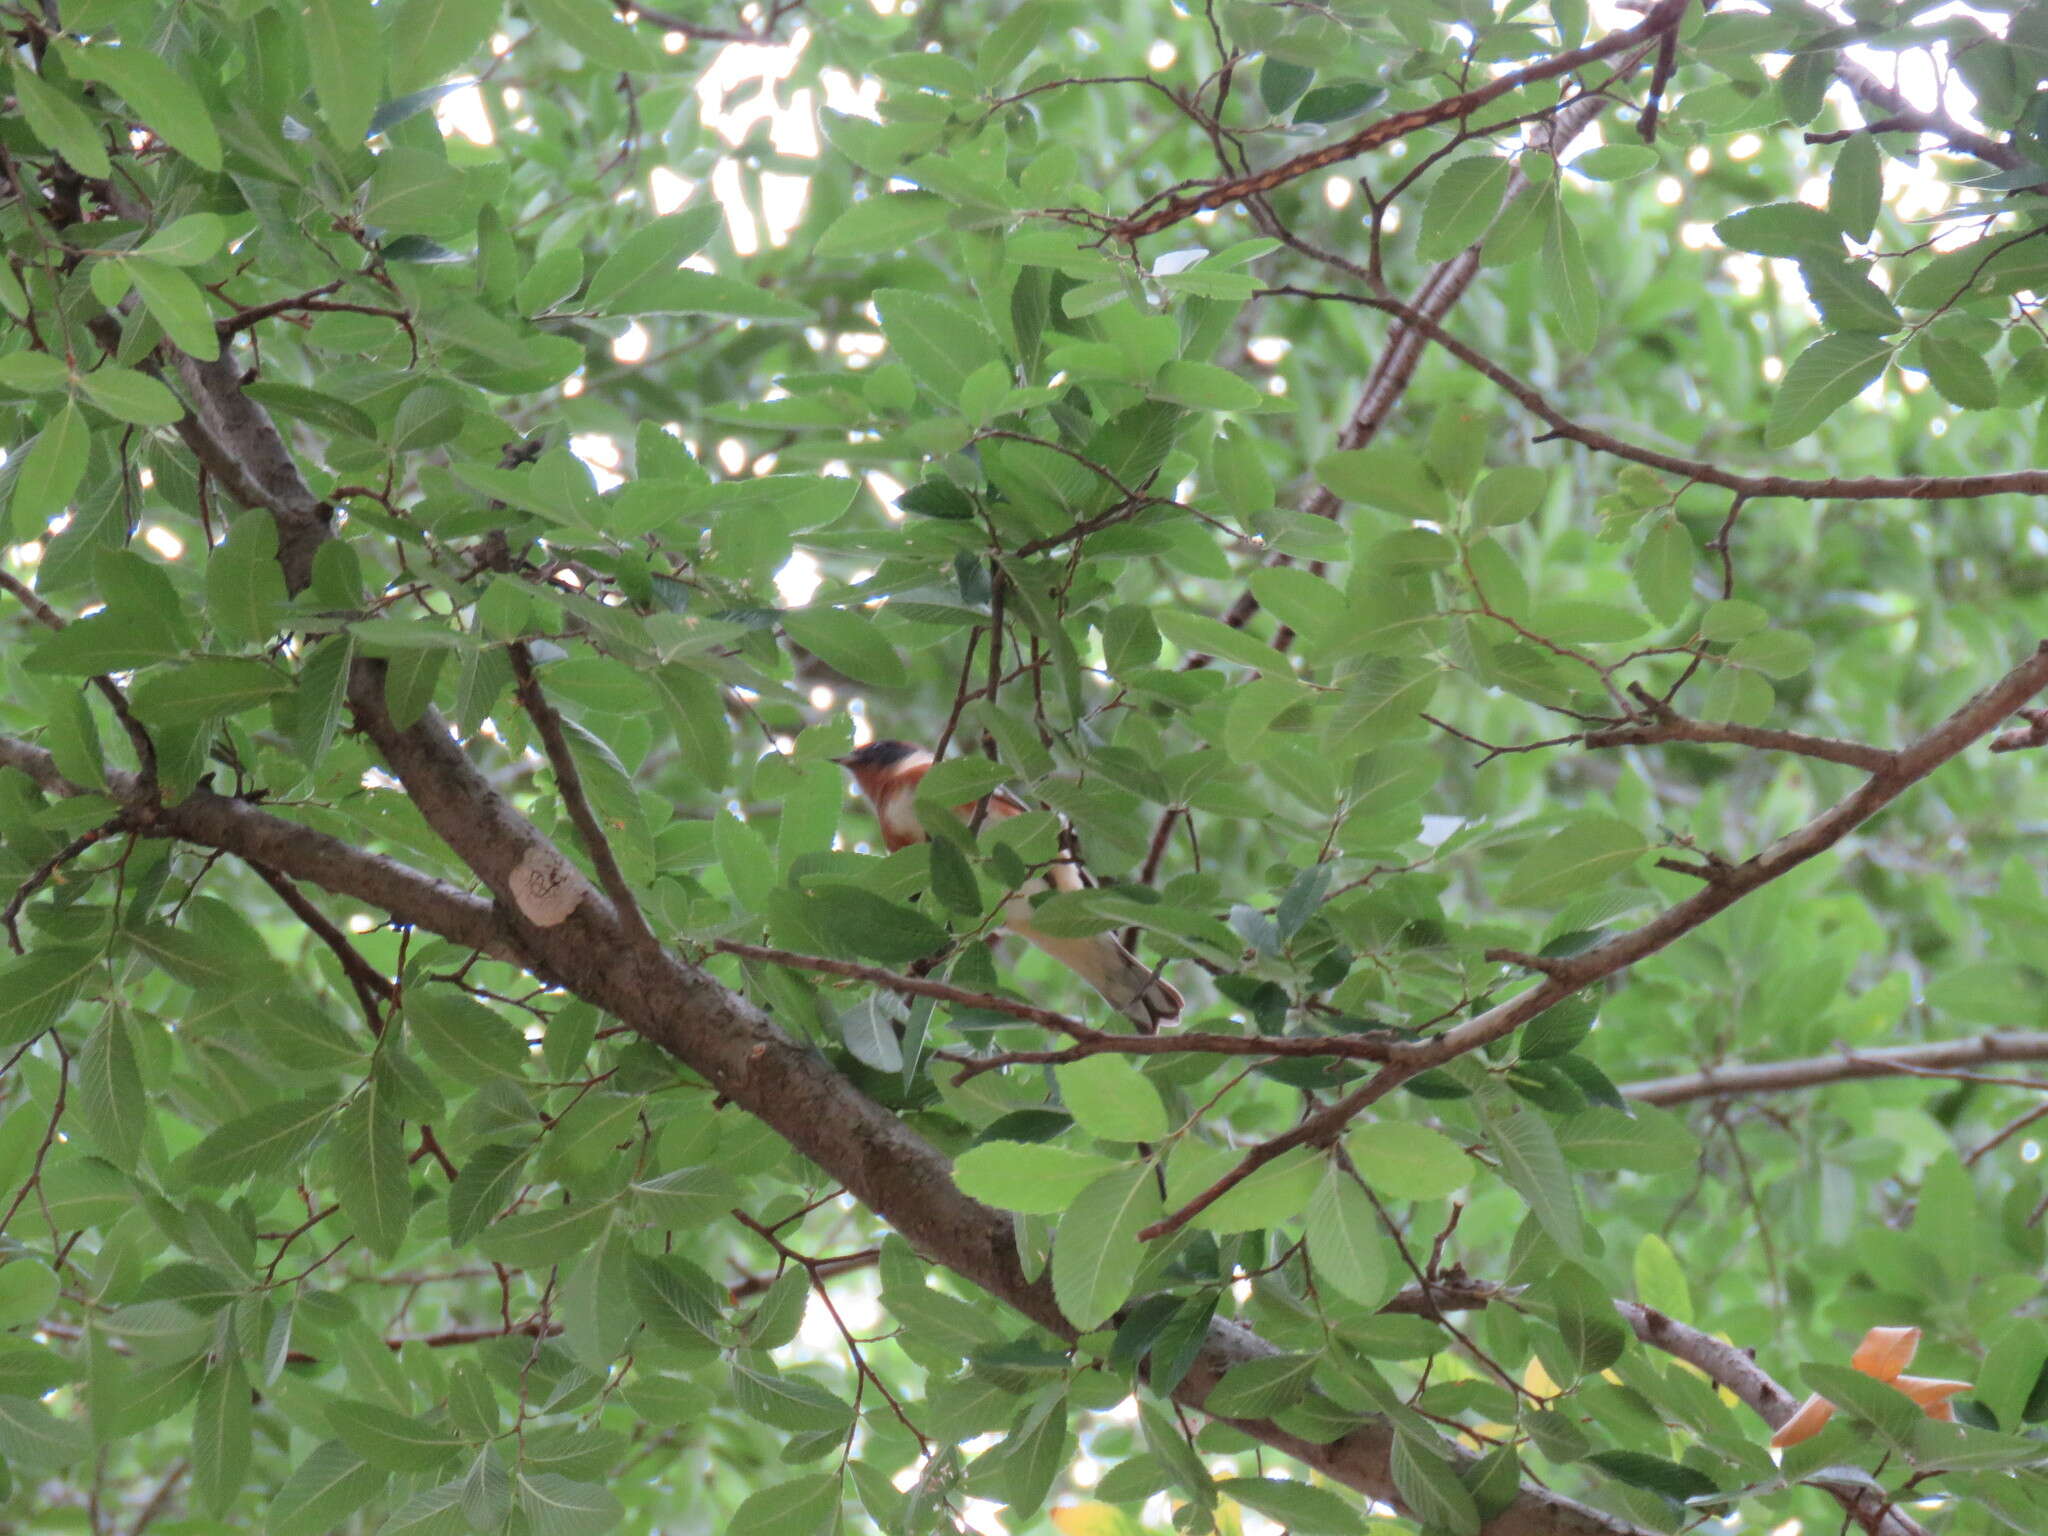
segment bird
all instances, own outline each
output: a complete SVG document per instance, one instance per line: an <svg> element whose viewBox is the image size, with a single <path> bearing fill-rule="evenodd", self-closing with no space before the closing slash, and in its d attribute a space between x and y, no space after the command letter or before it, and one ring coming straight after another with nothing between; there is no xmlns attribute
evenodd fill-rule
<svg viewBox="0 0 2048 1536"><path fill-rule="evenodd" d="M1088 885L1079 866L1068 858L1050 865L1044 876L1006 899L1002 926L1074 971L1146 1035L1177 1020L1185 1004L1181 995L1109 933L1068 939L1045 934L1032 927L1030 897L1041 890L1075 891ZM899 740L879 739L832 761L849 770L874 811L886 846L892 852L927 839L914 805L917 786L936 761L931 752ZM1028 807L999 789L986 798L985 820L1000 820L1026 813ZM977 807L972 804L954 808L963 821L972 818Z"/></svg>

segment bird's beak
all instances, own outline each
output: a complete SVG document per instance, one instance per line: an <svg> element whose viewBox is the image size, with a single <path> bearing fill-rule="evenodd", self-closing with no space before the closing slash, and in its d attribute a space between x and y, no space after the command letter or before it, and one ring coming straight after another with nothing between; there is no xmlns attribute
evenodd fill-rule
<svg viewBox="0 0 2048 1536"><path fill-rule="evenodd" d="M841 767L851 769L853 765L852 755L831 758L830 761Z"/></svg>

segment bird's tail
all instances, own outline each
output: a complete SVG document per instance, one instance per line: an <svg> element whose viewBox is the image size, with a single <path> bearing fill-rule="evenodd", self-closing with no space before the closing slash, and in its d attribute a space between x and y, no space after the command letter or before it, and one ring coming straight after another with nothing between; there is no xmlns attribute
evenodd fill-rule
<svg viewBox="0 0 2048 1536"><path fill-rule="evenodd" d="M1011 923L1011 930L1074 971L1138 1027L1142 1033L1150 1034L1177 1021L1185 1005L1182 996L1109 934L1080 938L1053 938Z"/></svg>

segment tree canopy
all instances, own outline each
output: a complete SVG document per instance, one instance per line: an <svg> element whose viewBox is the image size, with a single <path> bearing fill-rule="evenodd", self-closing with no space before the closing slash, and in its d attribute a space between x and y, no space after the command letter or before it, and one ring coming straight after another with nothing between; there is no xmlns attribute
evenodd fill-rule
<svg viewBox="0 0 2048 1536"><path fill-rule="evenodd" d="M5 6L12 106L0 118L0 637L0 1529L42 1531L976 1533L1625 1536L1690 1529L1978 1533L2048 1524L2048 1324L2043 1323L2044 795L2048 295L2048 7L2018 3L1146 0L812 0L633 8L629 0L49 0ZM1118 935L1188 999L1178 1025L1144 1036L1001 922L1020 898L1042 935ZM835 759L878 737L938 752L914 803L929 838L890 854ZM1032 895L1067 860L1094 883Z"/></svg>

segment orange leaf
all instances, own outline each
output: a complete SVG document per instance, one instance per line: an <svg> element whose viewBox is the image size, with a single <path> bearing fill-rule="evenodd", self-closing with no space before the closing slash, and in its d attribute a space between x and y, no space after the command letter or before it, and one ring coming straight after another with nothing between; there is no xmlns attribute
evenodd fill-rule
<svg viewBox="0 0 2048 1536"><path fill-rule="evenodd" d="M1911 1362L1921 1338L1921 1330L1916 1327L1872 1327L1852 1356L1851 1367L1880 1381L1891 1382Z"/></svg>
<svg viewBox="0 0 2048 1536"><path fill-rule="evenodd" d="M1903 1392L1931 1414L1938 1408L1947 1406L1947 1399L1970 1388L1971 1383L1960 1381L1900 1375L1891 1382L1892 1386Z"/></svg>
<svg viewBox="0 0 2048 1536"><path fill-rule="evenodd" d="M1781 1449L1797 1444L1818 1434L1834 1414L1834 1405L1818 1395L1808 1397L1788 1420L1780 1426L1770 1442L1772 1448Z"/></svg>

